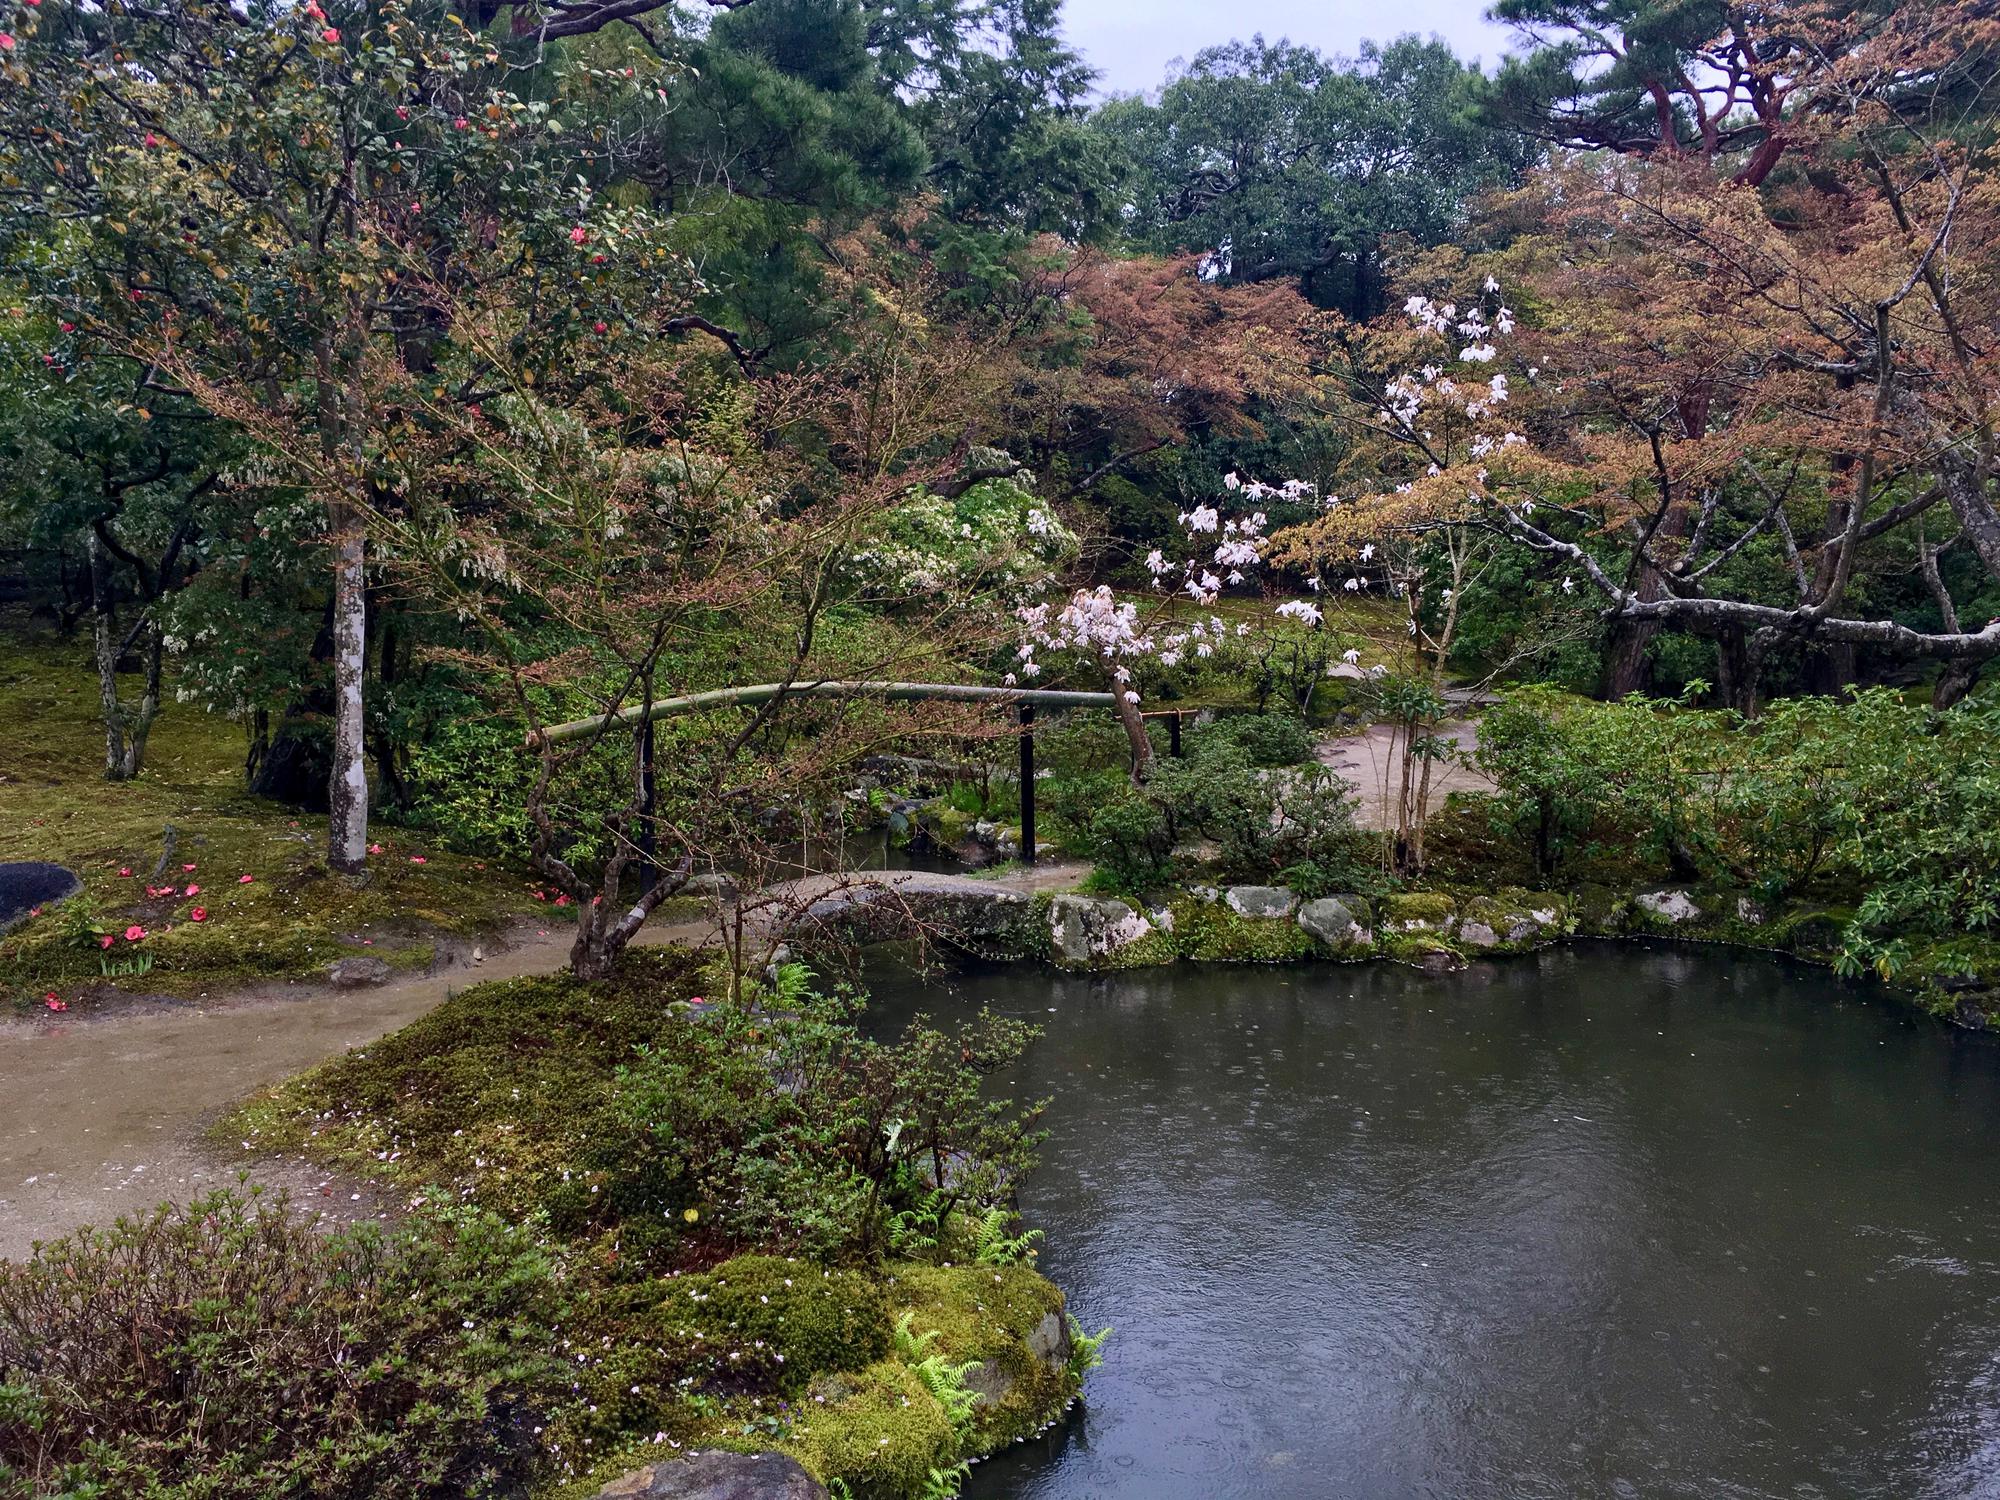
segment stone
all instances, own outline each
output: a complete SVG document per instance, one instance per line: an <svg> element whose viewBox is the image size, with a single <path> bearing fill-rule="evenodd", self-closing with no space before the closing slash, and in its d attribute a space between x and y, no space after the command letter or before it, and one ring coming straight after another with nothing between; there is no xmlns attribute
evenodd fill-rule
<svg viewBox="0 0 2000 1500"><path fill-rule="evenodd" d="M751 1453L705 1452L641 1467L606 1484L597 1493L596 1500L828 1500L829 1492L792 1458L775 1452Z"/></svg>
<svg viewBox="0 0 2000 1500"><path fill-rule="evenodd" d="M1055 896L1049 905L1051 937L1058 958L1068 964L1086 964L1141 939L1153 931L1152 925L1123 900L1066 894Z"/></svg>
<svg viewBox="0 0 2000 1500"><path fill-rule="evenodd" d="M1298 905L1296 893L1285 887L1253 886L1231 886L1225 893L1225 902L1231 910L1242 916L1253 918L1284 918L1292 916Z"/></svg>
<svg viewBox="0 0 2000 1500"><path fill-rule="evenodd" d="M372 956L354 956L339 960L328 967L327 976L332 985L341 988L356 988L380 985L387 982L392 974L391 966L383 959Z"/></svg>
<svg viewBox="0 0 2000 1500"><path fill-rule="evenodd" d="M1685 890L1663 890L1639 894L1633 899L1641 909L1671 925L1701 918L1702 912Z"/></svg>
<svg viewBox="0 0 2000 1500"><path fill-rule="evenodd" d="M1337 947L1366 941L1368 935L1357 919L1354 909L1340 897L1324 897L1303 904L1297 913L1296 922L1308 935L1329 946Z"/></svg>
<svg viewBox="0 0 2000 1500"><path fill-rule="evenodd" d="M1498 946L1502 940L1500 935L1493 927L1482 921L1467 920L1459 923L1456 934L1458 941L1465 946L1475 948L1490 948Z"/></svg>
<svg viewBox="0 0 2000 1500"><path fill-rule="evenodd" d="M1739 921L1748 926L1762 926L1767 922L1768 916L1762 905L1747 896L1740 896L1736 903L1736 914Z"/></svg>
<svg viewBox="0 0 2000 1500"><path fill-rule="evenodd" d="M0 863L0 932L26 919L34 912L69 898L82 889L82 880L73 872L57 864L35 861Z"/></svg>
<svg viewBox="0 0 2000 1500"><path fill-rule="evenodd" d="M729 875L719 872L704 872L691 876L682 889L683 894L705 897L718 902L732 902L737 899L739 892L737 884Z"/></svg>

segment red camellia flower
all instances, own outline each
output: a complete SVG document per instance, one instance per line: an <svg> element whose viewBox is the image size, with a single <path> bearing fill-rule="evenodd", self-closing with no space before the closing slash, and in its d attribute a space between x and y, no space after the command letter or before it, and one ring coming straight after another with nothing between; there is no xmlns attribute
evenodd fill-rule
<svg viewBox="0 0 2000 1500"><path fill-rule="evenodd" d="M198 923L206 921L208 913L204 907L196 906L189 913L190 920Z"/></svg>
<svg viewBox="0 0 2000 1500"><path fill-rule="evenodd" d="M126 941L135 943L143 939L147 934L145 928L134 923L126 929L124 934Z"/></svg>
<svg viewBox="0 0 2000 1500"><path fill-rule="evenodd" d="M132 874L131 867L120 867L118 873L121 878L130 878Z"/></svg>
<svg viewBox="0 0 2000 1500"><path fill-rule="evenodd" d="M329 27L322 32L322 40L329 44L336 44L340 39L340 33L337 28Z"/></svg>
<svg viewBox="0 0 2000 1500"><path fill-rule="evenodd" d="M73 332L75 327L73 322L64 321L60 325L61 331L65 333Z"/></svg>
<svg viewBox="0 0 2000 1500"><path fill-rule="evenodd" d="M68 1007L67 1003L61 1000L55 992L48 992L44 998L44 1004L50 1010L56 1012L66 1011Z"/></svg>
<svg viewBox="0 0 2000 1500"><path fill-rule="evenodd" d="M594 332L601 335L608 332L608 324L601 320L594 323Z"/></svg>

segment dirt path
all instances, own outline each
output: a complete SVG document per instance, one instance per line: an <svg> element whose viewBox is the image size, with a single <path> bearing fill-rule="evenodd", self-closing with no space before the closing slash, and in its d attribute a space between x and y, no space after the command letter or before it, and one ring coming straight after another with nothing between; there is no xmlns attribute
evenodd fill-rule
<svg viewBox="0 0 2000 1500"><path fill-rule="evenodd" d="M1361 733L1320 742L1316 758L1349 780L1358 790L1357 821L1369 829L1389 829L1395 826L1394 777L1397 773L1392 750L1393 729L1380 723ZM1481 772L1461 764L1442 762L1434 765L1428 805L1434 812L1452 791L1491 791L1495 784ZM1477 747L1477 727L1472 721L1454 720L1441 724L1438 732L1466 753Z"/></svg>
<svg viewBox="0 0 2000 1500"><path fill-rule="evenodd" d="M504 949L484 952L478 963L363 990L336 991L317 984L264 986L219 1004L164 1003L95 1019L37 1019L0 1027L0 1258L24 1258L36 1241L234 1183L240 1171L320 1206L337 1219L385 1216L397 1207L360 1183L343 1181L303 1161L261 1159L247 1166L211 1151L201 1138L207 1124L254 1090L400 1028L473 983L557 972L566 962L571 930L556 926L518 930ZM1016 890L1060 888L1080 878L1081 867L1053 865L975 883ZM710 924L682 922L646 929L640 941L701 943L713 933ZM791 884L793 901L814 899L840 885L839 877L810 877ZM859 872L848 880L894 885L904 872ZM928 884L957 877L911 876Z"/></svg>

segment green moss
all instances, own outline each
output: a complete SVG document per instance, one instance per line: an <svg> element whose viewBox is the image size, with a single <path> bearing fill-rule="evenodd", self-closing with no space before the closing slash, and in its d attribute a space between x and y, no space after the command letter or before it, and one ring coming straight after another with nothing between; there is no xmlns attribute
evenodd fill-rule
<svg viewBox="0 0 2000 1500"><path fill-rule="evenodd" d="M855 1374L825 1376L812 1384L804 1414L789 1439L765 1444L791 1453L823 1482L842 1481L858 1500L899 1500L920 1493L933 1469L945 1470L957 1461L957 1437L944 1410L908 1365L890 1358L871 1365Z"/></svg>
<svg viewBox="0 0 2000 1500"><path fill-rule="evenodd" d="M1280 962L1312 957L1320 946L1290 918L1247 918L1236 913L1222 903L1189 899L1174 903L1171 909L1174 917L1173 946L1182 956L1204 962Z"/></svg>
<svg viewBox="0 0 2000 1500"><path fill-rule="evenodd" d="M1828 960L1842 949L1845 932L1855 916L1852 907L1824 908L1804 907L1784 914L1758 930L1760 942L1804 957Z"/></svg>
<svg viewBox="0 0 2000 1500"><path fill-rule="evenodd" d="M953 1362L980 1360L989 1370L971 1378L974 1388L1005 1389L999 1400L980 1399L971 1451L982 1455L1033 1433L1055 1418L1076 1394L1078 1383L1056 1352L1054 1363L1035 1354L1029 1343L1038 1333L1066 1327L1064 1297L1058 1288L1028 1268L972 1265L947 1267L913 1265L892 1267L890 1294L898 1304L915 1312L911 1327L919 1334L937 1333L936 1349Z"/></svg>
<svg viewBox="0 0 2000 1500"><path fill-rule="evenodd" d="M631 1061L638 1046L670 1044L677 1024L672 1003L710 988L709 958L682 950L648 947L628 952L615 979L589 986L565 974L472 985L402 1030L255 1095L215 1127L213 1140L261 1152L299 1153L325 1164L399 1185L442 1184L458 1196L517 1218L540 1211L564 1235L616 1219L624 1205L606 1198L603 1191L631 1174L608 1172L621 1139L608 1122L618 1067Z"/></svg>
<svg viewBox="0 0 2000 1500"><path fill-rule="evenodd" d="M820 1375L859 1370L889 1354L892 1325L884 1290L856 1271L828 1269L793 1259L748 1254L727 1261L710 1271L654 1283L661 1293L644 1318L639 1335L682 1347L684 1372L705 1388L731 1389L749 1387L793 1395Z"/></svg>
<svg viewBox="0 0 2000 1500"><path fill-rule="evenodd" d="M451 853L409 831L378 825L374 836L384 847L361 882L332 874L323 866L325 821L249 795L243 788L243 732L227 720L170 701L155 723L142 776L125 784L104 781L96 682L82 645L10 641L0 662L0 818L10 859L49 860L76 870L100 925L117 934L136 924L149 933L133 950L152 956L146 974L106 978L96 943L67 941L54 912L14 930L0 944L0 996L24 1004L55 988L74 1001L90 991L199 996L262 979L315 977L337 958L367 952L408 968L429 963L438 934L483 935L528 911L547 912L528 895L533 882L507 867ZM174 829L173 855L162 863L168 826ZM148 884L174 893L149 898Z"/></svg>
<svg viewBox="0 0 2000 1500"><path fill-rule="evenodd" d="M1385 927L1403 928L1413 923L1423 923L1439 929L1448 923L1453 913L1455 902L1449 894L1435 892L1409 892L1389 895L1383 898L1381 918Z"/></svg>

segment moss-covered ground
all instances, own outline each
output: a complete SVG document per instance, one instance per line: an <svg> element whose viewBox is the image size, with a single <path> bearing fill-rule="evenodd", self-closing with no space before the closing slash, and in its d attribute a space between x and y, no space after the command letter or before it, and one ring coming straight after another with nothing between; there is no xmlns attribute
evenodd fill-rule
<svg viewBox="0 0 2000 1500"><path fill-rule="evenodd" d="M497 863L456 854L413 831L378 823L373 836L382 848L360 880L331 874L324 865L325 820L249 794L244 788L242 731L228 720L170 700L155 723L141 776L116 784L102 777L103 731L85 642L10 637L0 660L0 859L53 861L73 869L85 882L81 896L0 936L0 1003L37 1007L49 991L79 1010L133 993L194 998L265 979L314 977L339 957L372 954L397 967L424 967L442 935L483 935L536 908L526 877Z"/></svg>
<svg viewBox="0 0 2000 1500"><path fill-rule="evenodd" d="M742 1231L727 1200L682 1194L681 1179L634 1166L645 1153L672 1156L675 1144L633 1134L618 1105L630 1082L620 1069L642 1054L674 1058L715 1025L713 957L670 948L631 951L613 981L586 985L564 975L474 985L402 1031L264 1091L214 1127L217 1145L257 1153L293 1153L392 1185L410 1196L480 1206L533 1229L560 1261L572 1299L563 1357L575 1360L576 1402L552 1416L543 1441L556 1467L548 1495L579 1498L622 1471L696 1446L786 1450L823 1480L842 1480L858 1500L919 1495L938 1473L1043 1426L1075 1396L1079 1380L1047 1333L1067 1328L1061 1293L1026 1265L857 1260L832 1265L765 1251ZM989 1365L993 1397L959 1420L934 1383ZM712 1080L718 1110L733 1083Z"/></svg>

